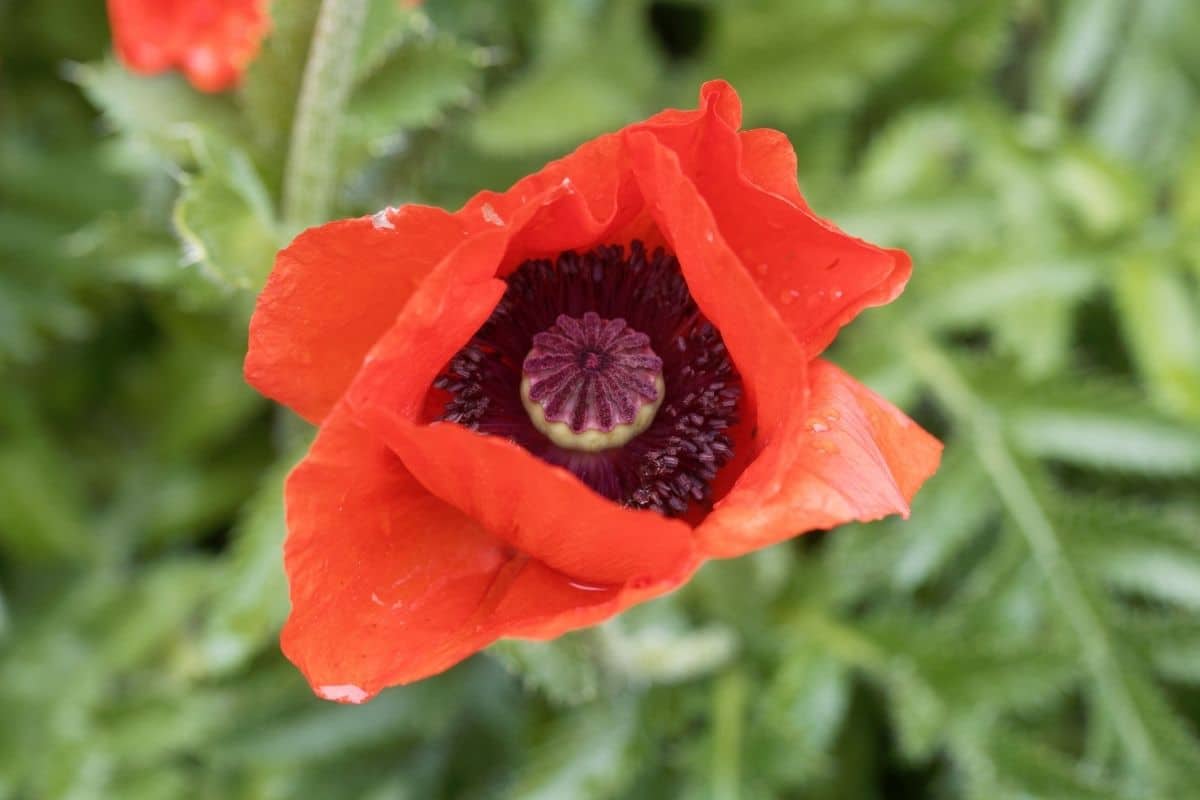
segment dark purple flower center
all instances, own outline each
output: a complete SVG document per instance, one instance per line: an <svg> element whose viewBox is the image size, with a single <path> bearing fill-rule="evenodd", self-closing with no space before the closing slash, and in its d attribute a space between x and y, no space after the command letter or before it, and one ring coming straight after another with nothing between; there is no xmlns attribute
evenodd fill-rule
<svg viewBox="0 0 1200 800"><path fill-rule="evenodd" d="M507 278L508 289L488 320L448 365L434 385L451 393L442 418L487 434L507 437L546 461L570 469L592 489L617 502L673 515L709 500L711 482L733 454L727 430L735 422L742 384L716 329L703 317L690 294L675 258L660 248L651 255L635 240L627 253L621 246L603 246L584 253L564 252L554 260L526 260Z"/></svg>
<svg viewBox="0 0 1200 800"><path fill-rule="evenodd" d="M535 335L522 367L521 398L534 426L556 444L566 449L593 452L621 446L650 426L666 392L662 375L663 361L652 350L649 337L630 328L622 317L607 321L591 310L578 319L561 313L549 329Z"/></svg>

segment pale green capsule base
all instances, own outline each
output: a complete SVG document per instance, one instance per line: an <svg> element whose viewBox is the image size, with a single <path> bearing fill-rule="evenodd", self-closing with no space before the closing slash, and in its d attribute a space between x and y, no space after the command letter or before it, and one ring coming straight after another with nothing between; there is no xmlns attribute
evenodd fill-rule
<svg viewBox="0 0 1200 800"><path fill-rule="evenodd" d="M617 425L611 431L593 430L574 432L566 423L548 420L541 405L530 398L531 381L524 376L519 387L522 403L535 427L555 444L565 449L584 452L598 452L623 446L649 427L662 403L665 395L665 381L659 376L654 380L658 399L641 407L631 423Z"/></svg>

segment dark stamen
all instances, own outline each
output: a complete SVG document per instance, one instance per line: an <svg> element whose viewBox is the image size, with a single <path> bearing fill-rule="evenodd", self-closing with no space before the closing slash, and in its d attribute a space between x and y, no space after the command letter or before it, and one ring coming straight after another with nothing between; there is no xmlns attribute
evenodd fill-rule
<svg viewBox="0 0 1200 800"><path fill-rule="evenodd" d="M584 253L565 252L554 261L533 259L520 265L508 278L508 289L486 323L448 365L434 385L451 393L442 418L487 434L507 437L549 462L570 469L591 488L617 502L673 515L708 500L710 483L734 453L727 431L735 422L742 384L716 329L703 317L688 291L675 258L660 248L649 256L640 242L634 241L627 255L621 246L602 246ZM661 402L648 425L617 445L598 447L562 446L535 425L536 415L523 400L522 379L543 421L556 422L569 433L612 431L636 418L649 402ZM653 384L653 375L661 374L661 389Z"/></svg>

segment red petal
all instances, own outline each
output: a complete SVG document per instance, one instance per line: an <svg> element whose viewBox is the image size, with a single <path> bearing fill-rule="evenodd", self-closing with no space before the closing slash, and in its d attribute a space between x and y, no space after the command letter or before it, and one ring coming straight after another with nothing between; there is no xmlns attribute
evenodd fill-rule
<svg viewBox="0 0 1200 800"><path fill-rule="evenodd" d="M437 208L406 206L374 217L335 222L305 231L277 256L275 267L259 297L251 323L245 373L247 380L264 394L283 403L311 421L318 423L343 393L371 346L386 331L425 276L465 235L463 226L451 215Z"/></svg>
<svg viewBox="0 0 1200 800"><path fill-rule="evenodd" d="M486 533L475 520L426 492L390 450L352 422L341 407L332 411L308 455L290 476L286 489L289 534L284 553L293 609L282 634L282 648L323 698L362 703L386 686L413 681L440 672L504 635L550 638L570 629L594 623L680 584L696 568L694 560L658 580L607 586L580 584L514 551Z"/></svg>
<svg viewBox="0 0 1200 800"><path fill-rule="evenodd" d="M108 0L108 9L116 49L123 62L134 71L153 74L174 66L182 69L196 88L212 92L224 90L236 84L242 72L254 57L269 27L266 0Z"/></svg>
<svg viewBox="0 0 1200 800"><path fill-rule="evenodd" d="M398 453L420 482L435 495L477 520L494 536L551 567L587 583L611 583L673 573L694 557L689 526L650 512L625 509L596 494L565 469L552 466L505 439L478 435L451 423L420 425L426 392L439 371L488 317L507 285L491 276L511 237L523 230L517 227L475 237L460 248L433 272L391 330L375 346L346 398L358 418ZM543 213L565 215L575 201L568 195L544 207Z"/></svg>
<svg viewBox="0 0 1200 800"><path fill-rule="evenodd" d="M767 304L716 228L716 220L696 188L683 173L677 156L644 132L627 137L636 175L666 237L673 244L691 291L706 315L718 326L745 383L753 419L748 421L758 433L739 437L740 458L751 460L696 532L707 555L724 556L745 552L816 527L828 527L853 519L876 518L891 513L907 513L909 498L937 466L941 445L891 406L822 361L811 363L812 379L805 379L806 358L797 341L788 335L776 310ZM813 421L813 412L836 418ZM818 434L822 425L832 430Z"/></svg>
<svg viewBox="0 0 1200 800"><path fill-rule="evenodd" d="M764 190L779 195L801 209L811 210L800 192L797 180L797 162L795 151L785 133L771 129L753 129L738 133L742 146L742 168L746 178Z"/></svg>
<svg viewBox="0 0 1200 800"><path fill-rule="evenodd" d="M711 209L721 233L764 294L802 344L809 359L816 356L833 340L838 329L867 307L889 303L901 292L911 273L911 263L903 251L885 250L845 234L832 224L812 214L795 187L795 160L781 133L772 141L764 130L742 135L737 132L739 115L730 112L738 100L732 88L721 81L704 85L701 95L703 118L685 134L677 134L674 142L660 132L660 139L679 154L684 173L691 179Z"/></svg>
<svg viewBox="0 0 1200 800"><path fill-rule="evenodd" d="M811 394L807 413L797 408L787 421L783 431L742 475L737 484L739 491L730 493L705 520L697 531L702 551L714 557L736 556L813 529L826 529L854 520L867 521L898 513L907 516L912 497L937 468L943 446L899 410L830 363L818 360L809 367Z"/></svg>

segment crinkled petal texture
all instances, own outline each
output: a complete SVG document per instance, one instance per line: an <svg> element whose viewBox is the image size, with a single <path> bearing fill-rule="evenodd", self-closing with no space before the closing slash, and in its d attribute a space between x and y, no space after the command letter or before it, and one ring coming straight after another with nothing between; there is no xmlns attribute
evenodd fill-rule
<svg viewBox="0 0 1200 800"><path fill-rule="evenodd" d="M256 55L269 26L266 0L108 0L108 11L116 49L121 59L131 70L146 74L155 74L174 68L182 70L192 84L203 91L219 92L236 84L245 68Z"/></svg>
<svg viewBox="0 0 1200 800"><path fill-rule="evenodd" d="M501 636L545 638L597 621L679 585L707 558L737 555L809 530L907 512L914 493L937 467L941 445L899 411L817 355L859 310L894 299L911 273L907 257L848 236L811 213L796 185L794 152L781 133L740 130L741 103L729 85L716 81L702 88L700 109L668 112L586 144L502 193L482 192L454 214L415 205L310 229L280 254L251 324L246 374L252 384L322 427L311 451L289 479L286 561L294 607L283 636L284 649L323 697L357 703L385 687L435 674ZM712 509L675 519L617 505L508 440L434 421L440 397L431 386L437 374L488 318L505 289L504 277L522 261L636 239L672 249L695 301L720 332L743 381L742 420L731 432L736 458L717 475Z"/></svg>
<svg viewBox="0 0 1200 800"><path fill-rule="evenodd" d="M681 562L674 571L623 584L584 584L515 549L489 532L482 523L428 492L393 451L353 420L343 405L331 412L305 460L291 473L286 488L288 535L284 558L292 589L293 611L282 633L283 650L301 669L317 693L328 699L360 703L387 686L442 671L505 634L547 638L604 618L677 585L695 569L696 562Z"/></svg>

